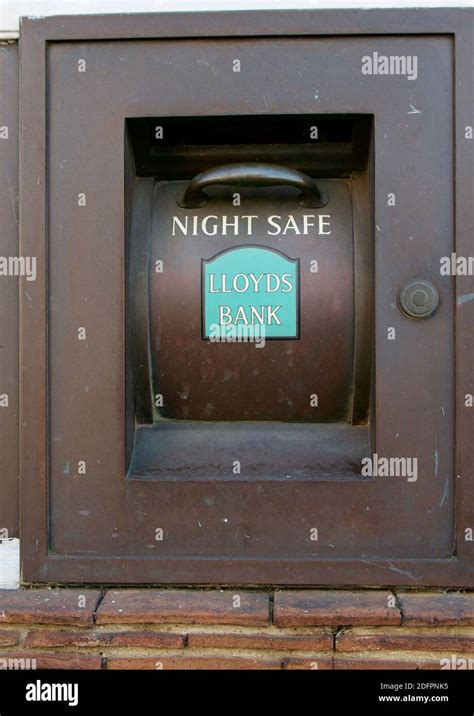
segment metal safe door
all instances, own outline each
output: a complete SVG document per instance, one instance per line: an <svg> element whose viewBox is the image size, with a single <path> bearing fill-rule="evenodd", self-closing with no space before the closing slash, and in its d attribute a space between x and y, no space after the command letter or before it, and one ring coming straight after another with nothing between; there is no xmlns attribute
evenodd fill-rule
<svg viewBox="0 0 474 716"><path fill-rule="evenodd" d="M156 184L153 198L150 263L153 269L158 261L163 261L163 273L150 277L151 348L155 380L154 392L163 394L162 416L179 420L236 420L329 421L344 420L350 411L354 334L354 269L352 215L350 181L337 179L322 182L330 200L322 209L301 207L298 192L284 187L218 190L202 208L183 209L178 205L188 183ZM203 337L206 305L213 297L218 292L216 307L234 302L232 311L221 309L230 331ZM202 263L212 266L202 284ZM235 207L232 203L236 190L241 196L241 206ZM318 407L310 405L312 394L318 394ZM225 263L214 258L228 251ZM281 334L270 335L279 325L279 321ZM291 263L296 261L294 280ZM217 311L209 320L218 321ZM259 247L261 257L252 248Z"/></svg>
<svg viewBox="0 0 474 716"><path fill-rule="evenodd" d="M218 24L196 17L191 40L178 19L117 18L120 38L105 42L101 20L26 22L23 29L23 63L36 69L22 78L25 153L22 158L22 251L38 257L38 282L22 285L22 480L29 499L24 501L24 580L38 582L320 584L468 584L473 581L454 498L465 483L459 462L466 453L455 447L455 367L461 366L465 303L456 305L452 277L439 275L439 259L454 251L454 165L461 172L463 156L454 120L454 91L460 92L455 71L467 63L461 45L432 21L437 34L422 34L421 21L391 23L389 36L379 20L364 26L364 37L349 36L349 15L334 23L297 16L287 27L282 17L262 14L241 26L241 18L222 16ZM142 174L123 141L129 118L259 115L343 116L349 113L373 116L371 154L362 191L354 191L355 177L312 173L328 193L329 204L308 213L330 213L332 236L268 236L257 223L253 236L172 236L172 216L237 214L302 215L290 190L242 189L241 207L230 205L231 189L210 191L207 207L185 210L176 204L193 175L167 183ZM262 350L249 343L218 344L202 337L201 267L225 250L259 244L300 265L300 338L269 339ZM328 455L329 475L317 466L318 442L310 436L328 429L337 448L339 427L367 432L367 425L353 413L353 392L361 391L360 292L371 297L374 359L370 457L417 459L417 475L363 474L360 457L340 468ZM138 301L149 310L150 352L143 354L142 378L152 404L135 413L133 351L137 344L126 282L140 260ZM432 283L440 297L436 312L419 321L399 310L399 289L413 279ZM361 75L361 58L376 52L387 56L418 55L418 79ZM265 472L247 468L245 448L253 441L252 458L258 469L258 433L278 423L285 434L266 440ZM299 475L279 468L288 440L314 455ZM160 468L168 450L184 444L197 469ZM371 237L373 280L368 287L358 260L361 236ZM219 452L219 425L236 425L225 452ZM149 210L136 215L127 199L141 192ZM322 422L307 405L308 394L318 393ZM150 256L133 255L136 231L150 239L137 245ZM307 264L315 258L320 270L312 275ZM78 59L86 61L87 73L77 72ZM154 272L155 261L163 260L163 274ZM240 58L242 72L233 73L234 59ZM459 228L457 248L467 239ZM256 428L242 435L242 425Z"/></svg>

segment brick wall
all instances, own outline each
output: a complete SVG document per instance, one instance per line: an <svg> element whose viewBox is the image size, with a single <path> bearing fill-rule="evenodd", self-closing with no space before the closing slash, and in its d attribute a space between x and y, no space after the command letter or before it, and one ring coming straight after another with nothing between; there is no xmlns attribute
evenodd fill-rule
<svg viewBox="0 0 474 716"><path fill-rule="evenodd" d="M279 590L274 592L257 590L141 589L100 590L53 589L0 590L0 666L6 667L9 659L36 659L36 668L95 669L309 669L418 668L429 669L474 667L474 593L365 590Z"/></svg>

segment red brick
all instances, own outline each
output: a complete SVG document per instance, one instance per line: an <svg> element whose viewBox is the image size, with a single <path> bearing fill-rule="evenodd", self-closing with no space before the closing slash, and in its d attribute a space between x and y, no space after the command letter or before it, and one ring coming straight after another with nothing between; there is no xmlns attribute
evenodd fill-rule
<svg viewBox="0 0 474 716"><path fill-rule="evenodd" d="M443 670L443 659L447 659L451 664L452 654L424 654L416 653L410 654L405 652L398 655L391 653L347 655L336 655L334 661L335 669L349 669L360 670L367 669L371 670L378 669L395 670L402 669Z"/></svg>
<svg viewBox="0 0 474 716"><path fill-rule="evenodd" d="M389 599L394 597L389 591L362 590L358 591L334 590L292 590L275 592L274 609L274 624L280 627L298 626L339 625L400 625L401 616L398 608L388 606Z"/></svg>
<svg viewBox="0 0 474 716"><path fill-rule="evenodd" d="M96 618L96 624L123 623L225 624L263 626L269 623L269 595L261 592L189 590L161 590L144 589L140 590L132 590L108 591L98 610ZM240 596L240 607L233 607L235 595Z"/></svg>
<svg viewBox="0 0 474 716"><path fill-rule="evenodd" d="M262 634L220 633L189 633L188 638L188 646L199 648L257 649L268 649L286 651L296 650L313 652L332 651L333 645L333 635L329 632L321 632L320 634L310 635L288 635Z"/></svg>
<svg viewBox="0 0 474 716"><path fill-rule="evenodd" d="M321 657L316 655L311 657L290 657L283 659L282 665L285 670L333 670L333 659L326 656Z"/></svg>
<svg viewBox="0 0 474 716"><path fill-rule="evenodd" d="M90 669L97 670L102 668L102 660L100 656L90 655L74 654L39 653L30 651L21 653L6 653L0 654L0 665L5 669L3 659L18 659L27 660L31 663L34 659L36 662L35 669L65 669L69 670L80 669Z"/></svg>
<svg viewBox="0 0 474 716"><path fill-rule="evenodd" d="M12 646L18 644L20 636L18 632L4 630L6 631L0 631L0 646Z"/></svg>
<svg viewBox="0 0 474 716"><path fill-rule="evenodd" d="M336 656L334 660L334 669L339 670L376 670L381 669L390 670L413 669L419 668L419 663L418 659L402 658L404 657L396 658L389 656L362 656L361 655L348 657L344 656Z"/></svg>
<svg viewBox="0 0 474 716"><path fill-rule="evenodd" d="M43 630L33 630L26 636L25 645L31 648L40 647L91 647L120 646L154 648L163 648L178 649L184 647L185 635L173 633L162 633L150 631L102 632L90 632L82 633L77 631Z"/></svg>
<svg viewBox="0 0 474 716"><path fill-rule="evenodd" d="M474 652L474 634L459 634L436 632L410 633L407 629L400 628L396 630L376 630L348 629L338 634L336 640L336 652L372 651L444 651L454 653Z"/></svg>
<svg viewBox="0 0 474 716"><path fill-rule="evenodd" d="M93 615L101 596L99 591L74 589L59 589L55 590L45 589L22 589L18 590L0 590L0 623L66 624L71 625L86 626L93 624ZM85 597L85 607L79 606L81 597Z"/></svg>
<svg viewBox="0 0 474 716"><path fill-rule="evenodd" d="M245 670L280 669L281 665L280 659L259 659L225 656L220 657L182 656L173 657L157 656L153 658L145 657L110 657L107 662L107 668L113 670L155 670L159 669L188 670L228 670L241 669Z"/></svg>
<svg viewBox="0 0 474 716"><path fill-rule="evenodd" d="M428 593L402 592L397 595L401 606L402 615L404 624L417 625L474 625L474 593L462 593L458 592L444 593Z"/></svg>

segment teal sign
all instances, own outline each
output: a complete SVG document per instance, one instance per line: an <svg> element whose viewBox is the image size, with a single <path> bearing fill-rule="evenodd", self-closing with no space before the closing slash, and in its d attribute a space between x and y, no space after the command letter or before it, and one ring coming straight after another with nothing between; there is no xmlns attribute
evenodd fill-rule
<svg viewBox="0 0 474 716"><path fill-rule="evenodd" d="M279 251L268 248L253 246L230 248L207 260L202 260L202 307L203 339L240 338L299 339L299 259L290 259Z"/></svg>

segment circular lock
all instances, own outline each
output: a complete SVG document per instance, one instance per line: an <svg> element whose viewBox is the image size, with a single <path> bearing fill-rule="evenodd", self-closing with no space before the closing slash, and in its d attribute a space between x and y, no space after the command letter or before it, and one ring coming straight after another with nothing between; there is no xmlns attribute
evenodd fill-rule
<svg viewBox="0 0 474 716"><path fill-rule="evenodd" d="M435 286L428 281L420 279L415 279L407 282L400 288L398 296L398 301L400 309L406 316L417 319L426 318L433 314L437 307L439 302L439 295Z"/></svg>

